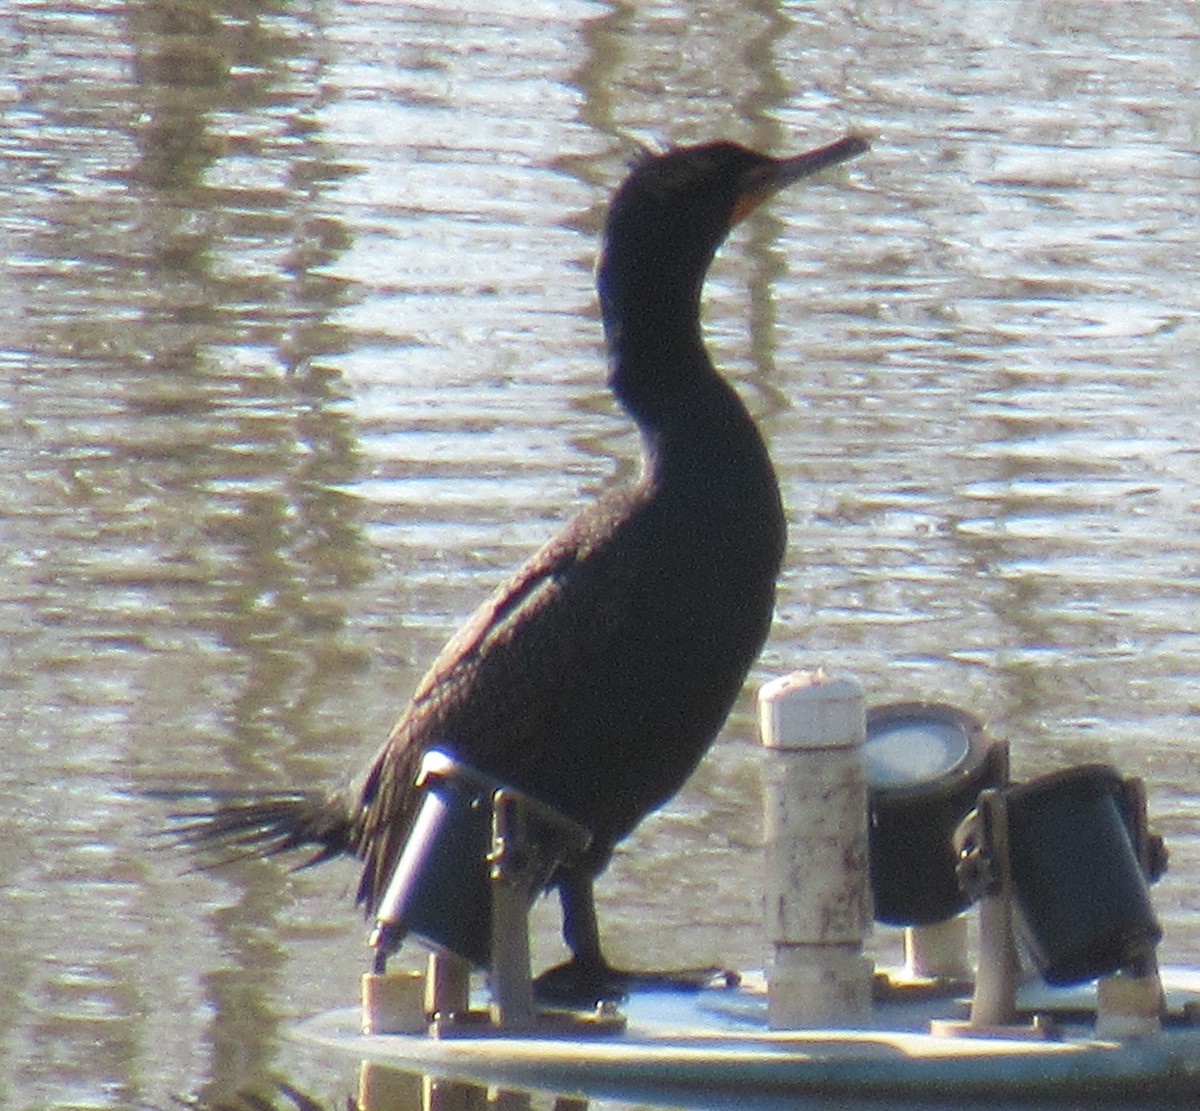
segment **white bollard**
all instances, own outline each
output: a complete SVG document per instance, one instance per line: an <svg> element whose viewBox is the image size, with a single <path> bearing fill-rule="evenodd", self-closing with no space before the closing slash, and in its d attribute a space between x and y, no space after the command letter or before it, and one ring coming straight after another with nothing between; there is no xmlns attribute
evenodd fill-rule
<svg viewBox="0 0 1200 1111"><path fill-rule="evenodd" d="M367 1034L423 1033L428 1025L424 1005L425 976L421 973L410 970L385 973L365 973L361 978L362 1001L362 1030Z"/></svg>
<svg viewBox="0 0 1200 1111"><path fill-rule="evenodd" d="M798 672L763 686L759 699L761 739L768 752L765 762L766 930L775 951L768 972L768 1019L773 1029L855 1025L870 1014L873 969L862 948L873 918L870 909L866 781L861 752L866 733L863 691L856 680L817 672Z"/></svg>
<svg viewBox="0 0 1200 1111"><path fill-rule="evenodd" d="M911 981L923 979L969 981L973 972L969 956L968 936L969 928L967 916L960 914L943 921L920 926L908 926L904 932L904 976Z"/></svg>
<svg viewBox="0 0 1200 1111"><path fill-rule="evenodd" d="M1155 1035L1161 1030L1164 1001L1161 979L1156 967L1141 975L1120 971L1100 978L1097 983L1097 1000L1096 1037L1103 1039L1120 1040Z"/></svg>

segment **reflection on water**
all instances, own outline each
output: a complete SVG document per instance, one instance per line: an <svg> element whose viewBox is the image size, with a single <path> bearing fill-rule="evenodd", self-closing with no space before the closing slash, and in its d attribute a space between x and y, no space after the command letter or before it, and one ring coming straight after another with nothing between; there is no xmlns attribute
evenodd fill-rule
<svg viewBox="0 0 1200 1111"><path fill-rule="evenodd" d="M587 1111L591 1103L586 1097L535 1092L456 1079L408 1073L371 1062L362 1062L356 1092L341 1102L328 1104L282 1079L263 1089L248 1089L216 1102L198 1100L187 1103L196 1111L333 1111L339 1108L352 1111L482 1111ZM605 1107L618 1111L621 1105L605 1100Z"/></svg>
<svg viewBox="0 0 1200 1111"><path fill-rule="evenodd" d="M713 347L762 421L781 471L793 534L776 627L757 679L817 660L857 672L877 697L938 697L972 706L1012 739L1019 775L1082 759L1111 759L1151 780L1151 808L1172 849L1172 871L1158 888L1170 960L1200 957L1196 780L1198 494L1195 259L1198 26L1189 4L886 3L657 5L530 2L486 5L248 0L59 0L14 4L0 16L0 182L0 450L9 479L0 495L3 772L0 777L0 968L12 1001L0 1014L0 1103L16 1107L164 1105L175 1092L225 1099L283 1069L331 1105L355 1087L345 1062L322 1062L287 1046L283 1022L345 1001L364 965L363 932L348 904L353 868L292 875L272 864L193 875L147 838L163 815L135 792L167 782L221 785L338 782L362 765L446 634L571 508L636 467L636 439L605 394L589 275L602 203L633 143L726 135L783 152L861 126L876 137L871 157L757 216L720 257L706 318ZM696 781L628 844L601 887L607 929L620 960L758 963L758 774L747 700ZM537 942L552 960L556 925L549 907Z"/></svg>

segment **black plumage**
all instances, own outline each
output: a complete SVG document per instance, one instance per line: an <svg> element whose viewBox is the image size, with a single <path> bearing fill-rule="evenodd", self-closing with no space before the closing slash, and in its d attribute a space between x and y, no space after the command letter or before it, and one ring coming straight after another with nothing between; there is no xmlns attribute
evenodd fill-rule
<svg viewBox="0 0 1200 1111"><path fill-rule="evenodd" d="M412 781L425 750L434 745L557 808L593 833L589 851L553 876L563 901L565 939L573 952L572 971L581 983L601 983L609 971L600 948L591 888L616 843L679 789L717 735L769 630L786 527L776 479L762 438L737 394L716 372L703 344L700 322L701 287L712 257L732 226L760 201L787 184L865 151L865 141L849 137L793 159L773 159L724 141L642 157L611 202L597 276L613 392L643 433L643 469L636 484L607 493L576 516L473 615L434 661L355 795L273 795L228 802L211 814L195 817L184 833L190 841L261 855L314 845L317 860L348 852L364 862L357 899L372 913L383 894L418 801Z"/></svg>

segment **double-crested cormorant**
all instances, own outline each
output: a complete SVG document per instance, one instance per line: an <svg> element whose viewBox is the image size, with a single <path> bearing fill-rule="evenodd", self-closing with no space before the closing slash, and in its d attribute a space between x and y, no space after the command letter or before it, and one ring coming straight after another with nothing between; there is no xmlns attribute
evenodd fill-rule
<svg viewBox="0 0 1200 1111"><path fill-rule="evenodd" d="M636 484L609 492L577 515L472 616L436 659L369 770L357 796L300 793L229 802L185 830L187 840L262 855L315 845L315 861L350 853L364 862L357 900L373 913L382 897L419 800L412 782L426 749L435 746L560 810L592 832L590 849L551 877L563 904L563 935L574 957L558 973L558 985L603 986L610 976L597 931L592 888L615 846L649 813L676 793L715 739L768 632L785 540L785 522L775 475L763 441L743 403L713 368L701 337L701 287L714 253L732 227L774 191L866 150L866 142L852 136L794 158L774 159L725 141L642 156L611 202L597 277L613 392L643 433L643 470Z"/></svg>

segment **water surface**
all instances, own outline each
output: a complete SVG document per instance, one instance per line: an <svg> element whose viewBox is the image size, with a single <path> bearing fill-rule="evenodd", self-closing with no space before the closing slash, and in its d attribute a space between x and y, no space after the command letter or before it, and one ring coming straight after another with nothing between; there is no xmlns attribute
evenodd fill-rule
<svg viewBox="0 0 1200 1111"><path fill-rule="evenodd" d="M739 231L718 260L706 298L709 343L762 424L781 472L792 535L773 636L725 736L687 789L628 842L601 887L602 914L616 959L760 964L758 771L751 694L764 679L814 662L856 673L875 699L942 698L973 708L1012 743L1019 776L1082 760L1107 760L1150 780L1152 813L1172 848L1172 870L1157 890L1168 960L1200 960L1200 805L1196 800L1200 649L1193 631L1200 580L1196 254L1200 33L1193 4L961 2L794 4L403 3L241 0L23 0L0 14L0 184L0 451L8 479L1 492L0 966L10 1002L0 1013L0 1103L17 1108L162 1106L189 1092L214 1098L283 1071L333 1103L349 1092L354 1070L289 1047L282 1024L349 999L366 960L350 865L294 874L273 863L196 875L151 838L164 813L139 792L166 783L278 786L347 780L366 761L446 635L572 509L636 472L637 437L607 395L590 276L603 204L635 144L729 137L784 153L860 128L874 137L870 155L778 200ZM558 959L554 907L539 915L538 958Z"/></svg>

